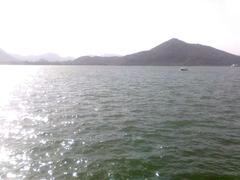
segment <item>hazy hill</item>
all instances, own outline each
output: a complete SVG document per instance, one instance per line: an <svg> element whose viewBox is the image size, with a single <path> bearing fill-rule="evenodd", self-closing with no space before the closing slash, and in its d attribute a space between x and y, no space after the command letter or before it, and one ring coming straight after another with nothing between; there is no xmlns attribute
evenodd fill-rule
<svg viewBox="0 0 240 180"><path fill-rule="evenodd" d="M46 65L50 64L73 65L135 65L150 66L148 65L157 66L229 66L233 64L240 64L240 56L234 55L211 47L198 44L190 44L180 40L176 39L171 39L149 50L136 53L124 56L109 56L105 57L101 56L83 56L78 58L74 60L70 57L64 58L52 53L45 54L37 56L28 56L10 55L2 50L0 48L0 64L40 64Z"/></svg>
<svg viewBox="0 0 240 180"><path fill-rule="evenodd" d="M34 62L41 61L43 59L49 62L54 62L69 61L75 59L72 57L62 57L54 53L45 53L47 54L37 55L31 55L27 56L17 55L11 55L14 57L19 60L23 61Z"/></svg>
<svg viewBox="0 0 240 180"><path fill-rule="evenodd" d="M14 64L18 62L18 60L1 49L0 50L0 64Z"/></svg>
<svg viewBox="0 0 240 180"><path fill-rule="evenodd" d="M48 53L40 55L31 55L27 56L12 54L10 54L1 49L0 50L0 64L45 64L43 65L52 64L68 64L68 63L75 58L71 57L62 57L56 54L52 53Z"/></svg>
<svg viewBox="0 0 240 180"><path fill-rule="evenodd" d="M91 57L81 57L77 59L72 62L73 64L96 65L164 65L169 66L173 65L186 66L197 66L201 65L206 66L221 66L235 64L240 64L240 56L234 55L211 47L198 44L190 44L180 40L176 39L171 39L149 50L136 53L121 57L97 57L99 56Z"/></svg>

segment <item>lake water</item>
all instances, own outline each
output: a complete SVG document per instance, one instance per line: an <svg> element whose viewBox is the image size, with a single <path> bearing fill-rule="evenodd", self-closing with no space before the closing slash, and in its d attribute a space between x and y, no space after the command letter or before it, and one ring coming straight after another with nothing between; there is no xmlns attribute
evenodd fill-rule
<svg viewBox="0 0 240 180"><path fill-rule="evenodd" d="M100 66L0 66L0 179L125 179L240 179L240 68L220 67L189 67L189 71L184 72L178 71L179 67L122 67Z"/></svg>

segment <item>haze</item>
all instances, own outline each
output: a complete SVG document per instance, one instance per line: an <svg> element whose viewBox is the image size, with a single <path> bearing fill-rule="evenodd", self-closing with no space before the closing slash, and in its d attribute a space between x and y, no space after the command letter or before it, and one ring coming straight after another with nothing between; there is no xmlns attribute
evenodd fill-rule
<svg viewBox="0 0 240 180"><path fill-rule="evenodd" d="M240 13L239 9L240 1L236 0L203 0L199 1L195 0L117 0L53 0L0 0L0 20L1 24L0 33L0 47L8 52L24 55L34 54L35 55L50 52L58 53L63 56L101 55L110 54L114 54L123 55L151 48L173 37L178 38L193 43L199 43L208 45L236 54L240 54L240 38L239 34L240 30L240 26L238 21L240 18Z"/></svg>

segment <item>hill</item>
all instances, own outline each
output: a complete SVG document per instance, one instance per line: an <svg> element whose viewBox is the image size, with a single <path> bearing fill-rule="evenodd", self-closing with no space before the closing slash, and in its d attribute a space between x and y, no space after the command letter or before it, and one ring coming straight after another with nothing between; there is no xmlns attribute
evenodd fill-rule
<svg viewBox="0 0 240 180"><path fill-rule="evenodd" d="M232 64L240 64L240 56L234 55L211 47L198 44L191 44L174 38L167 41L147 51L144 51L124 56L120 57L98 57L100 56L91 57L89 56L81 57L73 61L72 64L81 65L136 65L149 66L149 65L156 66L154 65L161 66L228 66Z"/></svg>
<svg viewBox="0 0 240 180"><path fill-rule="evenodd" d="M4 51L5 50L0 49L0 64L17 64L18 62L18 60Z"/></svg>
<svg viewBox="0 0 240 180"><path fill-rule="evenodd" d="M192 44L173 38L149 50L136 53L124 56L83 56L78 58L74 60L70 57L64 58L52 53L36 56L27 56L11 55L0 49L0 64L22 64L45 65L115 65L138 66L229 66L233 64L236 64L240 65L240 56L235 55L216 49L212 47L198 44Z"/></svg>

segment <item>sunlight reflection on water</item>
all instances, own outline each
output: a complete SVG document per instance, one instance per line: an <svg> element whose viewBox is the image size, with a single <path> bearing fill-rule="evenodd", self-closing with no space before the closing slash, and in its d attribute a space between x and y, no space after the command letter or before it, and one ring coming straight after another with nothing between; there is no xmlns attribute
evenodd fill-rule
<svg viewBox="0 0 240 180"><path fill-rule="evenodd" d="M239 175L239 160L233 157L239 157L239 119L240 115L239 110L240 97L239 84L239 71L222 68L210 68L196 67L187 73L180 73L177 67L119 67L39 66L0 66L0 168L0 179L70 179L74 178L85 179L141 179L145 177L151 179L158 178L171 179L173 171L181 179L188 179L192 174L198 176L199 171L207 174L227 175Z"/></svg>
<svg viewBox="0 0 240 180"><path fill-rule="evenodd" d="M29 171L29 165L28 163L30 159L26 153L22 152L16 154L17 146L16 147L10 142L18 142L24 144L30 139L35 139L37 136L32 128L24 128L23 117L21 117L25 114L25 107L24 101L21 101L18 96L22 93L27 94L27 92L31 90L31 84L33 84L33 80L37 74L39 68L33 68L14 66L9 66L0 66L0 82L1 86L0 91L0 121L1 119L0 127L1 131L0 132L0 166L3 166L2 170L3 172L0 171L0 174L6 174L5 178L20 178L20 176L11 171L14 169L9 167L14 166L15 168L16 164L21 164L23 167L19 170L24 171ZM10 164L10 166L6 164Z"/></svg>

